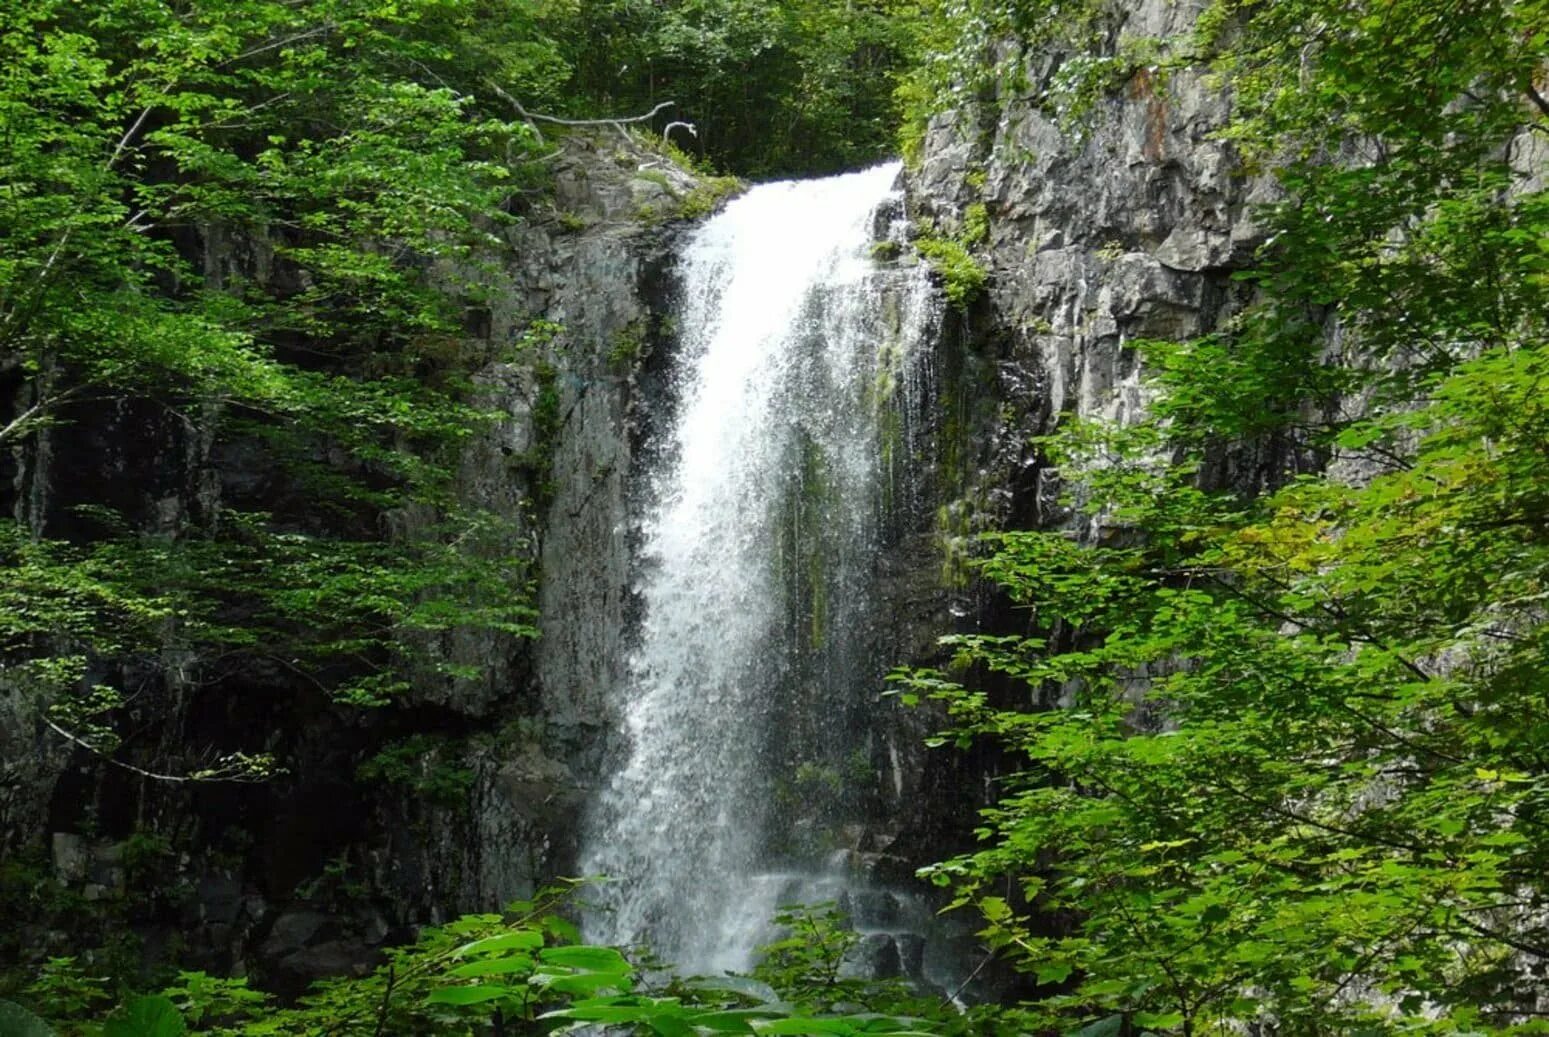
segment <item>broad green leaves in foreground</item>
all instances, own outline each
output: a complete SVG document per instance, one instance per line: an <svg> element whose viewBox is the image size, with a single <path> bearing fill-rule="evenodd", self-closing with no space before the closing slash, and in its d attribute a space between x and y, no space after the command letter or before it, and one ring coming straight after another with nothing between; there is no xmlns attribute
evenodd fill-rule
<svg viewBox="0 0 1549 1037"><path fill-rule="evenodd" d="M467 915L439 928L425 929L413 945L389 950L387 962L368 976L323 981L295 1007L281 1008L246 986L246 980L219 980L200 973L184 973L180 983L156 996L132 997L106 1020L102 1037L179 1037L189 1031L235 1037L411 1033L452 1037L487 1032L492 1023L508 1033L542 1033L601 1024L625 1032L677 1037L699 1034L836 1035L840 1037L900 1037L939 1030L918 1019L862 1009L854 1001L835 1011L817 1010L810 998L829 993L843 951L838 942L817 952L807 968L783 971L780 993L762 983L738 977L689 981L640 970L615 948L577 943L575 929L559 915L571 885L542 889L533 899L510 905L505 914ZM835 990L872 1001L883 995L899 1006L907 1000L894 985L847 981ZM39 1037L53 1032L18 1006L0 1002L0 1024L13 1016ZM921 1001L938 1018L957 1014L941 1004Z"/></svg>

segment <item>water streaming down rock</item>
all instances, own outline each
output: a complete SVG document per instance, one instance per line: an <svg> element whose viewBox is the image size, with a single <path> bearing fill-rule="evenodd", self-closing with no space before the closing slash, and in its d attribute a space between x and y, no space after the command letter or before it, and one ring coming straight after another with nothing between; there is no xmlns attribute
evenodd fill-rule
<svg viewBox="0 0 1549 1037"><path fill-rule="evenodd" d="M871 255L878 234L900 234L896 164L831 179L760 185L694 232L681 256L678 363L670 432L662 430L638 518L639 552L633 586L643 612L616 705L626 724L627 755L587 818L582 869L617 880L599 892L588 935L613 942L647 941L668 960L697 972L747 968L776 904L843 889L831 863L834 831L858 817L858 796L850 793L888 755L874 744L868 722L888 660L879 658L874 567L881 539L906 497L923 366L919 361L939 316L934 292L920 267L880 262Z"/></svg>

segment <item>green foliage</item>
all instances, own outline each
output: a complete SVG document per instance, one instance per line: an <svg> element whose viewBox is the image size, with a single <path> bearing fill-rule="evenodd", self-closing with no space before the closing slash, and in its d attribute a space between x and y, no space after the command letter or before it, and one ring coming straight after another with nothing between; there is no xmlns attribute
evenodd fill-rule
<svg viewBox="0 0 1549 1037"><path fill-rule="evenodd" d="M1543 823L1549 788L1549 643L1539 602L1549 575L1549 421L1541 391L1549 372L1549 199L1510 165L1525 141L1549 129L1541 72L1549 50L1544 5L1484 2L1464 8L1297 0L1278 4L1216 3L1193 40L1169 42L1160 60L1204 65L1234 92L1234 118L1223 132L1257 173L1276 177L1285 198L1260 212L1270 239L1244 281L1255 300L1201 341L1143 344L1157 393L1151 419L1125 429L1069 422L1039 445L1060 470L1068 501L1099 535L1014 531L981 538L975 570L1017 608L1015 628L949 638L951 666L895 674L903 700L942 702L954 719L936 745L998 744L1018 762L980 826L981 848L925 872L984 917L983 935L1037 985L1019 1017L1030 1032L1544 1033L1529 974L1549 952L1549 841ZM1080 20L1053 21L1058 4L985 5L954 5L969 50L1009 31L1021 56L1048 44L1100 90L1111 51L1080 43ZM1221 460L1259 459L1252 478L1214 493ZM1016 74L1015 59L990 70L987 89Z"/></svg>
<svg viewBox="0 0 1549 1037"><path fill-rule="evenodd" d="M157 833L134 832L121 844L122 862L127 881L132 884L148 885L158 879L162 870L174 852L171 842L166 836Z"/></svg>
<svg viewBox="0 0 1549 1037"><path fill-rule="evenodd" d="M1087 504L1140 536L1132 548L1086 546L1057 533L1002 533L979 568L1029 611L1030 634L950 638L960 667L985 668L1028 689L1031 702L1063 705L1043 712L1002 711L939 672L898 675L909 695L944 699L959 721L949 738L963 745L986 734L1013 746L1027 763L984 822L990 848L929 870L985 914L987 935L1044 983L1077 985L1041 1000L1051 1020L1115 1011L1148 1015L1151 1028L1269 1018L1317 1032L1395 1021L1451 1033L1520 1011L1511 953L1545 944L1538 914L1549 847L1536 823L1544 792L1545 729L1533 704L1543 699L1544 639L1532 600L1549 567L1549 542L1535 532L1537 497L1500 491L1545 484L1543 406L1534 397L1542 354L1522 350L1462 364L1405 423L1424 430L1409 466L1356 487L1307 478L1249 505L1194 490L1187 467L1164 468L1139 460L1089 473ZM1045 935L1031 918L1070 911L1081 921L1067 932ZM1359 981L1393 997L1391 1005L1335 996Z"/></svg>
<svg viewBox="0 0 1549 1037"><path fill-rule="evenodd" d="M843 977L846 956L858 945L860 938L833 902L818 903L780 908L772 921L786 933L782 938L761 948L761 959L753 972L754 977L803 1005L831 1009L837 1004L862 1002L866 981Z"/></svg>
<svg viewBox="0 0 1549 1037"><path fill-rule="evenodd" d="M982 292L988 277L987 271L970 253L968 247L961 241L946 237L923 235L914 240L913 245L942 280L943 290L950 302L959 307L966 307Z"/></svg>
<svg viewBox="0 0 1549 1037"><path fill-rule="evenodd" d="M324 1034L346 1037L399 1033L465 1037L494 1026L504 1032L544 1032L580 1024L596 1024L671 1037L702 1033L906 1037L927 1023L898 1014L898 1008L929 1006L909 997L898 983L872 984L838 977L843 952L857 939L829 908L792 909L784 916L794 935L771 948L770 973L781 987L735 976L714 980L671 980L660 990L615 948L577 944L575 929L560 914L573 882L539 890L532 899L511 904L504 914L466 915L440 927L423 929L413 945L387 950L387 961L368 976L321 981L293 1007L279 1007L238 980L216 980L202 973L186 973L158 996L134 997L109 1017L102 1034L176 1037L189 1029L229 1037L319 1037Z"/></svg>
<svg viewBox="0 0 1549 1037"><path fill-rule="evenodd" d="M466 809L468 795L474 780L473 770L459 764L456 745L431 735L417 734L392 743L362 763L357 770L358 777L366 781L380 781L400 786L436 805Z"/></svg>
<svg viewBox="0 0 1549 1037"><path fill-rule="evenodd" d="M642 321L635 321L618 330L615 334L607 357L610 368L622 373L632 370L645 349L647 338L646 324Z"/></svg>
<svg viewBox="0 0 1549 1037"><path fill-rule="evenodd" d="M246 977L235 979L215 977L201 971L184 971L179 973L177 983L162 990L161 995L172 1003L184 1019L198 1029L206 1023L222 1022L228 1024L260 1013L268 998L263 993L250 989Z"/></svg>
<svg viewBox="0 0 1549 1037"><path fill-rule="evenodd" d="M107 1019L102 1031L103 1037L182 1037L188 1031L182 1016L171 1000L161 996L136 997Z"/></svg>
<svg viewBox="0 0 1549 1037"><path fill-rule="evenodd" d="M41 1019L20 1006L8 1001L0 1001L0 1031L10 1037L54 1037L54 1031Z"/></svg>
<svg viewBox="0 0 1549 1037"><path fill-rule="evenodd" d="M36 0L0 12L8 69L1 85L0 366L16 404L0 412L0 446L30 450L54 428L143 405L283 473L277 514L223 508L152 535L101 507L70 543L37 537L39 517L0 524L0 648L8 682L50 705L54 729L80 746L111 755L128 695L118 669L130 659L175 658L176 680L210 686L253 671L288 670L348 703L383 704L414 674L443 670L435 638L475 627L522 638L533 633L526 546L505 520L452 506L450 490L458 447L492 417L468 405L465 373L448 350L474 286L449 271L477 268L513 192L534 179L535 134L487 104L486 80L523 84L537 97L564 72L523 3L422 0L389 5L343 0L298 5L268 0L224 0L184 12L136 0L87 5ZM234 751L160 778L261 778L275 769L267 755Z"/></svg>
<svg viewBox="0 0 1549 1037"><path fill-rule="evenodd" d="M706 175L701 176L701 183L682 198L678 210L678 217L684 219L697 219L710 215L718 209L723 202L743 189L744 184L740 179L733 177Z"/></svg>
<svg viewBox="0 0 1549 1037"><path fill-rule="evenodd" d="M111 1002L115 992L110 989L110 981L106 976L90 974L74 955L47 958L23 992L24 1001L51 1021L66 1022L90 1019Z"/></svg>
<svg viewBox="0 0 1549 1037"><path fill-rule="evenodd" d="M1066 129L1075 129L1127 63L1100 53L1107 34L1102 24L1100 0L924 0L918 25L920 60L901 78L894 94L901 110L900 144L906 162L915 166L921 157L927 125L934 116L1002 97L1030 103L1049 114ZM1050 57L1063 58L1046 77L1033 77L1032 70Z"/></svg>
<svg viewBox="0 0 1549 1037"><path fill-rule="evenodd" d="M987 207L983 202L969 203L964 212L961 238L962 244L969 249L981 247L988 242L990 225Z"/></svg>
<svg viewBox="0 0 1549 1037"><path fill-rule="evenodd" d="M693 122L697 136L675 130L672 140L710 158L717 164L747 177L833 172L878 160L891 152L897 116L894 81L914 63L920 10L914 0L861 0L843 6L812 0L575 0L546 6L542 24L574 71L571 84L580 105L633 115L669 98L677 104L659 119Z"/></svg>

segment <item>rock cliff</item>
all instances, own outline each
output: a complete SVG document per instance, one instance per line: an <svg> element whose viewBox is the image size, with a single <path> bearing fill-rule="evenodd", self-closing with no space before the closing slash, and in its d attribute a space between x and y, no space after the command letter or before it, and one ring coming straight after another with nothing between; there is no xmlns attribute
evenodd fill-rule
<svg viewBox="0 0 1549 1037"><path fill-rule="evenodd" d="M1275 197L1271 179L1244 175L1229 144L1213 136L1229 116L1229 99L1199 71L1138 68L1082 116L1068 120L1021 94L989 97L933 120L911 188L911 203L920 214L950 232L960 230L970 206L984 205L989 233L983 252L990 279L984 296L965 317L974 356L983 366L979 395L1006 405L986 418L964 506L986 524L1059 522L1053 491L1028 440L1048 431L1059 414L1123 421L1146 406L1138 356L1128 343L1144 338L1181 339L1205 334L1246 300L1231 274L1247 265L1265 235L1254 219L1253 207ZM1107 52L1117 54L1127 42L1186 33L1195 15L1186 6L1151 0L1115 10L1107 32ZM1032 79L1048 81L1066 56L1052 50L1032 61Z"/></svg>
<svg viewBox="0 0 1549 1037"><path fill-rule="evenodd" d="M502 549L531 553L541 572L542 635L535 643L507 635L446 634L426 649L470 676L416 673L411 691L387 708L363 711L334 704L306 682L282 671L240 674L213 688L180 681L175 658L142 661L132 722L167 745L221 746L258 731L287 772L262 786L183 785L135 775L67 744L43 720L48 703L0 683L0 829L14 870L4 892L20 926L9 950L25 957L133 936L149 960L175 956L195 967L254 974L290 990L317 976L357 970L407 928L464 911L493 909L569 868L589 753L606 722L599 699L626 608L623 497L633 444L632 405L661 333L660 292L681 205L708 203L700 182L658 155L612 133L571 136L551 158L552 185L476 269L443 271L481 289L456 350L471 374L478 405L505 416L467 443L457 467L456 493L466 503L521 519ZM214 410L193 421L158 406L79 408L5 458L3 507L44 537L75 536L78 504L114 506L136 530L171 535L233 502L269 508L298 494L255 446L217 432L226 416ZM272 246L207 228L193 246L212 286L233 275L262 280L276 276ZM435 520L433 514L388 514L389 534Z"/></svg>

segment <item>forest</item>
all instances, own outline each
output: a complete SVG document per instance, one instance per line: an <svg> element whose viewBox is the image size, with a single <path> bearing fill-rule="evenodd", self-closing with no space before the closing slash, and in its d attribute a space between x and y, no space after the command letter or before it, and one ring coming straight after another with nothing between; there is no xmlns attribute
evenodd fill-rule
<svg viewBox="0 0 1549 1037"><path fill-rule="evenodd" d="M0 1021L3 1036L527 1034L582 1027L657 1034L1483 1035L1549 1033L1549 1L1509 0L8 0L0 9ZM1039 476L1037 520L1017 508L946 530L942 580L980 609L868 691L926 731L927 752L984 775L982 797L918 869L918 884L974 930L995 994L974 1000L845 967L863 937L832 903L782 907L782 932L747 976L683 977L644 948L588 943L576 923L585 880L556 873L502 905L421 904L364 966L288 987L143 938L148 917L176 917L200 855L251 867L311 724L346 740L340 786L369 785L453 811L476 780L452 740L488 755L537 739L536 706L484 730L431 708L529 680L524 656L543 630L543 517L570 473L558 445L574 403L552 313L524 312L505 337L477 329L499 319L496 266L545 261L512 249L594 232L561 204L566 146L624 150L652 179L697 186L635 214L641 233L671 239L756 181L831 175L901 155L914 230L903 248L934 272L951 332L1003 369L1014 346L1088 334L1009 312L1018 266L1053 248L1007 185L1050 154L1011 154L1009 128L1034 119L1052 149L1120 167L1102 143L1132 110L1148 118L1129 164L1168 161L1155 135L1189 95L1225 114L1188 132L1226 158L1218 179L1252 234L1194 267L1222 300L1201 334L1124 333L1143 407L1120 416L1032 385L1017 400L983 389L966 413L1042 413L1007 439ZM523 498L509 507L468 491L469 450L512 420L490 396L492 369L522 385L532 434L507 452ZM612 378L644 384L668 331L657 321L603 345ZM1163 248L1096 214L1077 245L1104 270ZM345 900L367 882L341 860L265 893ZM59 832L114 845L111 883L64 859ZM958 148L956 195L917 202ZM1071 181L1024 190L1092 195L1103 185Z"/></svg>

